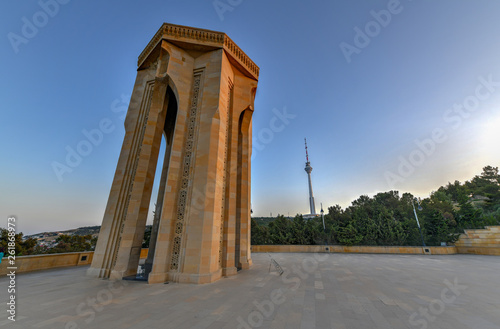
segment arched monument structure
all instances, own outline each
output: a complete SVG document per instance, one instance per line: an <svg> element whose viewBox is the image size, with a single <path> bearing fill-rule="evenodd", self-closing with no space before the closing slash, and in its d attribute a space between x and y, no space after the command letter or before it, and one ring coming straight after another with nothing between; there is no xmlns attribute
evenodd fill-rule
<svg viewBox="0 0 500 329"><path fill-rule="evenodd" d="M146 268L149 284L168 281L199 283L213 282L224 276L236 274L238 269L245 269L252 265L250 249L250 161L252 146L252 117L259 72L258 66L224 33L164 23L139 57L137 76L125 122L125 135L91 267L87 274L103 278L119 279L136 274L150 203L154 178L159 156L164 158ZM159 154L162 138L165 143L165 154Z"/></svg>

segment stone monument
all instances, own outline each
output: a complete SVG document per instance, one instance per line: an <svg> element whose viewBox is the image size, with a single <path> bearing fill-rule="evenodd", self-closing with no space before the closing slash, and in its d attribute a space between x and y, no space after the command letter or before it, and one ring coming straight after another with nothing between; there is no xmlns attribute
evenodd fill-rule
<svg viewBox="0 0 500 329"><path fill-rule="evenodd" d="M238 269L245 269L252 265L250 249L250 162L252 146L252 117L259 72L258 66L224 33L164 23L139 57L137 76L125 122L125 135L92 263L87 273L96 277L118 279L136 274L138 266L151 197L154 178L159 156L164 158L146 267L148 283L173 282L208 283L236 273ZM166 145L165 154L159 154L162 137Z"/></svg>

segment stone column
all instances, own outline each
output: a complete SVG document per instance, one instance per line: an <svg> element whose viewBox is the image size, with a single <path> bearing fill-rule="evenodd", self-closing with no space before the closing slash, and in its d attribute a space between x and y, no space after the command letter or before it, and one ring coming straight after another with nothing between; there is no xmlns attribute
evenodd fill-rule
<svg viewBox="0 0 500 329"><path fill-rule="evenodd" d="M122 227L121 237L121 241L115 263L110 277L119 279L125 276L135 275L137 271L151 196L154 179L165 120L166 110L168 79L166 75L169 57L168 53L162 50L155 79L149 113L144 131L143 141L141 146L137 152L138 160L130 201L125 222Z"/></svg>
<svg viewBox="0 0 500 329"><path fill-rule="evenodd" d="M240 139L239 144L239 159L240 159L238 186L239 199L237 216L237 220L239 224L239 236L236 242L239 246L239 261L238 268L247 269L252 265L250 246L250 232L251 234L250 225L251 216L250 211L250 203L251 191L250 180L251 170L250 166L251 150L251 136L250 132L251 128L251 123L252 111L248 109L242 112L240 120L240 130L239 135Z"/></svg>
<svg viewBox="0 0 500 329"><path fill-rule="evenodd" d="M156 74L152 74L153 65L149 70L139 72L125 123L126 133L109 198L94 258L88 274L106 278L110 277L118 279L128 275L134 275L137 270L149 205L154 177L165 117L164 104L168 79L164 74L168 65L168 53L161 53L157 67Z"/></svg>

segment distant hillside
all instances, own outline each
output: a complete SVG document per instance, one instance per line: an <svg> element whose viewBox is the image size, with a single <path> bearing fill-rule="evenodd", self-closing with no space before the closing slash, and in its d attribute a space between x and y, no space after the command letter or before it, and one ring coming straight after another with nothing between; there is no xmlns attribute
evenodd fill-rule
<svg viewBox="0 0 500 329"><path fill-rule="evenodd" d="M39 233L30 235L23 236L23 239L34 238L38 240L42 239L43 240L54 240L60 235L76 235L80 236L91 235L94 237L97 237L100 231L101 226L89 226L87 227L80 227L75 229L71 229L62 231L44 232ZM151 225L146 225L145 230L146 234L151 231Z"/></svg>
<svg viewBox="0 0 500 329"><path fill-rule="evenodd" d="M77 235L82 236L87 235L98 236L100 229L101 226L90 226L86 227L81 227L76 229L72 229L63 231L45 232L37 233L38 234L27 235L23 237L24 239L33 238L37 239L40 238L56 237L60 235Z"/></svg>
<svg viewBox="0 0 500 329"><path fill-rule="evenodd" d="M100 230L101 226L91 226L87 227L81 227L74 230L73 235L89 235L87 234L94 235L98 235Z"/></svg>
<svg viewBox="0 0 500 329"><path fill-rule="evenodd" d="M256 223L263 226L268 226L270 222L273 222L277 217L252 217L253 221L254 219ZM278 218L280 216L278 213Z"/></svg>

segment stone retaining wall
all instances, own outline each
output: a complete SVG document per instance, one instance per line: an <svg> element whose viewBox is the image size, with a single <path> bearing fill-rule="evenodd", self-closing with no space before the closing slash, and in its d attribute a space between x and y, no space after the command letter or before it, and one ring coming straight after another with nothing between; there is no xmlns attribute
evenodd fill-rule
<svg viewBox="0 0 500 329"><path fill-rule="evenodd" d="M16 273L28 272L53 268L73 266L90 265L93 257L93 251L88 252L80 252L56 254L22 256L16 256L15 261ZM9 267L9 258L5 256L0 264L0 275L4 275L10 272Z"/></svg>
<svg viewBox="0 0 500 329"><path fill-rule="evenodd" d="M461 235L459 240L455 244L457 248L458 253L469 254L492 255L500 255L500 226L488 226L484 229L473 229L465 230L465 233Z"/></svg>
<svg viewBox="0 0 500 329"><path fill-rule="evenodd" d="M457 250L455 246L439 247L412 247L390 246L345 246L335 245L331 246L319 245L252 245L252 252L278 252L289 253L298 252L311 253L318 252L341 253L359 253L382 254L456 254Z"/></svg>

